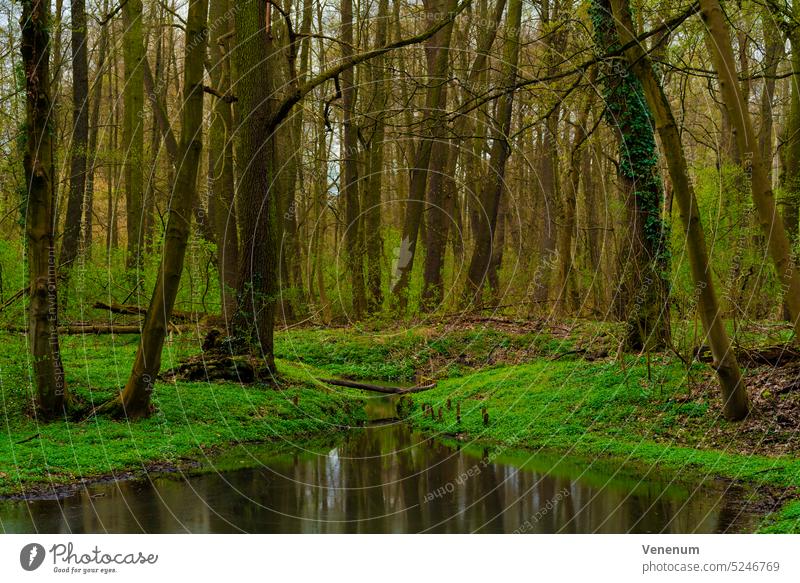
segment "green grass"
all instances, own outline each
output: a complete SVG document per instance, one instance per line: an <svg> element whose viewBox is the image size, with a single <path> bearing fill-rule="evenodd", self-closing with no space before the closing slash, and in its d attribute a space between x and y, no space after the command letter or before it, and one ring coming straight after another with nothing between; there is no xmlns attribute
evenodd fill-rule
<svg viewBox="0 0 800 583"><path fill-rule="evenodd" d="M800 460L789 456L756 455L737 434L739 426L720 419L718 397L712 390L687 396L685 368L674 359L658 355L649 362L628 355L625 366L610 359L590 363L567 354L573 347L587 344L587 335L558 338L537 332L509 332L474 328L455 332L430 327L398 332L376 332L345 330L303 330L281 333L276 337L278 363L286 385L279 390L264 386L243 387L230 383L158 383L154 396L159 414L133 425L100 418L81 423L61 422L40 426L24 413L29 380L24 337L6 335L0 360L5 436L0 443L0 493L13 493L32 485L68 483L86 477L137 469L155 462L181 463L185 459L202 459L207 452L241 442L289 438L313 439L365 420L358 391L329 391L313 379L324 375L390 381L438 378L436 389L414 395L406 410L410 421L423 430L446 439L460 433L470 441L510 455L513 450L537 450L555 452L598 463L626 461L625 467L652 468L688 481L711 475L795 493L800 483ZM64 337L63 350L70 385L84 402L99 402L111 396L125 381L136 347L137 337ZM762 532L800 532L800 501L793 500L763 522ZM197 350L198 341L186 335L166 345L164 367ZM422 416L423 403L443 409L443 422ZM697 365L691 372L695 380L709 375L708 368ZM486 406L491 420L485 428L480 410ZM456 404L461 405L462 423L455 422ZM614 333L594 330L590 340ZM292 405L292 396L300 398L300 408Z"/></svg>
<svg viewBox="0 0 800 583"><path fill-rule="evenodd" d="M152 397L158 411L153 417L133 423L119 422L98 416L82 422L62 421L42 424L25 414L28 387L26 351L23 337L5 335L3 339L5 348L0 359L2 385L3 437L0 441L0 494L16 493L34 486L60 485L112 473L143 469L152 464L178 465L188 460L203 458L209 451L241 442L301 438L335 432L365 421L361 398L355 391L339 390L334 392L309 381L303 370L283 362L283 385L278 389L264 385L243 386L233 383L158 382ZM64 338L63 354L70 387L84 403L99 403L113 395L125 381L135 350L137 337L105 337ZM182 355L196 351L197 342L187 339L167 345L164 356L166 367ZM296 395L298 407L292 403Z"/></svg>

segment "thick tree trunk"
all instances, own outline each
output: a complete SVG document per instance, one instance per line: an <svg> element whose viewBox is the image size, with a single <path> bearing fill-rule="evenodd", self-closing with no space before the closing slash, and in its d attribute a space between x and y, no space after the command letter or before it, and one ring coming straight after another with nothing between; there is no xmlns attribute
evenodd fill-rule
<svg viewBox="0 0 800 583"><path fill-rule="evenodd" d="M721 387L724 414L727 419L736 420L744 418L749 413L749 403L745 385L726 330L714 287L714 282L696 197L689 176L689 168L685 157L678 130L669 102L655 74L649 57L638 44L633 44L626 54L628 60L641 83L649 106L654 116L672 181L674 196L678 203L681 218L685 228L692 276L696 289L699 310ZM630 10L629 0L612 0L614 14L617 20L617 30L621 41L626 44L632 41L635 35Z"/></svg>
<svg viewBox="0 0 800 583"><path fill-rule="evenodd" d="M70 174L68 202L62 238L62 245L59 266L68 270L77 257L80 239L86 182L87 160L87 150L89 134L88 103L89 92L88 71L87 26L85 7L85 0L71 0L71 28L73 120L73 129L70 156Z"/></svg>
<svg viewBox="0 0 800 583"><path fill-rule="evenodd" d="M30 0L22 3L21 29L21 51L25 77L26 101L26 138L23 164L25 172L27 197L25 211L29 273L29 318L28 331L35 387L34 406L37 417L52 418L64 415L69 402L59 348L57 287L54 240L53 130L51 117L49 28L50 4L48 0Z"/></svg>
<svg viewBox="0 0 800 583"><path fill-rule="evenodd" d="M481 187L479 200L480 210L477 216L477 226L473 251L468 270L464 297L464 301L477 307L481 306L483 287L488 274L492 253L492 247L501 197L503 192L506 162L510 154L510 145L508 141L511 127L513 107L513 92L504 92L498 100L497 109L496 124L493 130L488 173ZM519 54L519 46L522 5L522 0L509 0L506 21L506 35L502 61L501 81L505 87L511 87L516 83Z"/></svg>
<svg viewBox="0 0 800 583"><path fill-rule="evenodd" d="M187 16L182 125L180 148L180 164L168 211L168 217L161 262L156 282L146 316L139 345L130 376L120 397L100 409L132 419L148 415L152 390L160 368L163 345L180 283L190 230L191 210L197 194L197 178L202 148L203 94L204 60L206 51L208 0L190 0Z"/></svg>
<svg viewBox="0 0 800 583"><path fill-rule="evenodd" d="M736 66L729 36L730 32L721 7L718 0L700 0L701 14L711 42L712 55L723 99L728 108L735 133L738 150L745 165L745 170L750 176L752 196L767 247L783 287L784 298L795 332L795 341L800 340L800 275L795 268L789 239L782 219L777 210L775 199L753 126L750 113L737 80Z"/></svg>
<svg viewBox="0 0 800 583"><path fill-rule="evenodd" d="M233 90L237 97L236 163L239 167L237 187L237 215L240 223L241 251L237 290L237 308L232 325L232 333L242 350L258 349L268 368L274 370L273 339L276 302L279 290L278 279L278 243L281 237L281 224L278 215L280 181L277 176L277 135L272 124L276 103L276 86L280 81L280 69L276 61L282 57L265 25L268 3L264 0L244 0L238 3L235 15L236 47L232 52L236 83Z"/></svg>

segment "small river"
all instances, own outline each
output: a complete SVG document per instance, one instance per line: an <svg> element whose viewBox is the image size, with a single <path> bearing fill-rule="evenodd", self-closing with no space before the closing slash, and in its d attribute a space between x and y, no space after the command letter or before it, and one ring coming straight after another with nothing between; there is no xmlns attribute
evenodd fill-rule
<svg viewBox="0 0 800 583"><path fill-rule="evenodd" d="M638 475L629 468L549 455L503 455L450 440L443 441L417 434L405 423L385 420L394 417L394 397L370 397L368 408L370 418L383 420L332 439L329 444L245 444L208 461L202 473L153 475L148 479L98 483L66 498L0 502L0 532L13 533L237 533L474 533L712 533L753 531L760 519L742 489L711 479L690 484L672 482L670 476Z"/></svg>

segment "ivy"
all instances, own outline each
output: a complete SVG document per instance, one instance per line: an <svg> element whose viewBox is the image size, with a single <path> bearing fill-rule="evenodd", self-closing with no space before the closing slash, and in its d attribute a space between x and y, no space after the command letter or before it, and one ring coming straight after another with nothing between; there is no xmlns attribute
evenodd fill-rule
<svg viewBox="0 0 800 583"><path fill-rule="evenodd" d="M630 71L624 57L610 58L603 62L601 81L608 123L619 132L619 173L632 182L637 208L644 219L643 235L646 248L656 267L666 277L670 258L667 243L669 236L669 227L662 218L663 191L652 118L644 97L644 91L639 81ZM596 48L602 54L613 52L621 48L614 21L607 0L592 0L589 13L593 25Z"/></svg>

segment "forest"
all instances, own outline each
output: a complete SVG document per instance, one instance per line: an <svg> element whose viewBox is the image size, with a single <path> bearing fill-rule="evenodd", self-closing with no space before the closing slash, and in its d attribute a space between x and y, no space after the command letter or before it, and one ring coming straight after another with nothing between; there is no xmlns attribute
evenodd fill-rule
<svg viewBox="0 0 800 583"><path fill-rule="evenodd" d="M719 501L691 500L716 523L696 523L669 499L680 532L800 532L800 111L800 4L784 0L33 0L1 0L0 5L0 328L0 390L6 437L0 445L0 530L26 528L11 498L74 493L109 475L121 480L163 470L203 475L207 458L222 454L214 470L234 461L224 453L243 444L341 438L357 457L377 453L412 473L436 467L430 485L387 491L403 469L381 468L380 507L453 495L465 468L402 454L402 444L424 438L470 443L484 464L462 481L466 498L481 496L480 480L513 452L565 452L593 468L622 459L632 477L648 466L678 481L718 480ZM469 532L476 521L502 532L562 528L532 508L499 525L478 516L452 527ZM347 433L385 419L398 420L409 434L382 434L380 450L353 445ZM602 502L615 532L668 527L628 509L618 516L612 499ZM422 514L402 528L411 531L445 518ZM553 506L563 510L579 495L568 486ZM353 467L346 484L363 484L367 471ZM578 531L604 528L577 517Z"/></svg>

